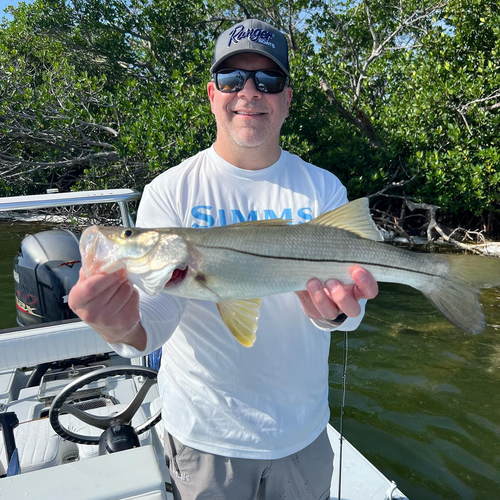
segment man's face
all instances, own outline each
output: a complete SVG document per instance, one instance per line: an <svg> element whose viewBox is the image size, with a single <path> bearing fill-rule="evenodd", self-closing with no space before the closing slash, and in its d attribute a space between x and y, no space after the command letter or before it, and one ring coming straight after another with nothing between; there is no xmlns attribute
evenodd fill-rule
<svg viewBox="0 0 500 500"><path fill-rule="evenodd" d="M217 128L217 142L224 142L226 146L255 147L279 144L280 130L283 123L288 115L293 90L287 86L280 94L268 94L260 92L256 89L252 79L248 79L242 91L231 93L224 93L217 90L214 82L209 82L207 87L212 113L216 116ZM277 65L269 58L253 53L243 53L228 58L225 62L223 68L234 68L246 70L273 69L278 69Z"/></svg>

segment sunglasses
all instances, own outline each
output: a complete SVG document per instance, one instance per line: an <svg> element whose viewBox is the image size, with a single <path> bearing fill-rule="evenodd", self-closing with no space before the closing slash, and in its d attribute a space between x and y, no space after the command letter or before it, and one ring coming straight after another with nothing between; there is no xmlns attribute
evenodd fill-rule
<svg viewBox="0 0 500 500"><path fill-rule="evenodd" d="M271 69L264 69L252 71L239 69L228 68L216 72L213 76L217 90L226 93L232 93L241 91L250 77L259 92L273 94L282 92L288 83L288 78L282 71Z"/></svg>

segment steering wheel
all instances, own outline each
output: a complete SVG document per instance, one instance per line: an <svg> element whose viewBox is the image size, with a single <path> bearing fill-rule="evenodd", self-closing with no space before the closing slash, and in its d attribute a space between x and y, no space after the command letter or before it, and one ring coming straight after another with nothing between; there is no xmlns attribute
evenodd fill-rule
<svg viewBox="0 0 500 500"><path fill-rule="evenodd" d="M140 407L150 388L157 382L157 372L150 368L135 366L121 366L119 367L106 367L86 374L78 378L66 386L54 399L49 411L49 422L56 433L64 439L75 443L93 445L99 444L100 436L87 436L74 433L63 427L60 421L61 412L65 412L90 425L103 430L117 424L130 425L133 417ZM104 378L121 375L129 376L140 376L146 379L142 386L129 404L119 412L111 416L100 416L87 413L65 402L76 392L87 384ZM161 408L157 413L135 429L138 434L142 434L158 423L161 419Z"/></svg>

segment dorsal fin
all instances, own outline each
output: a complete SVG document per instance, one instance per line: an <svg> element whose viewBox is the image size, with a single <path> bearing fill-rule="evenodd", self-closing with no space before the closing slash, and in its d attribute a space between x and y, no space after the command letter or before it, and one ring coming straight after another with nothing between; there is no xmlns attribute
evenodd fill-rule
<svg viewBox="0 0 500 500"><path fill-rule="evenodd" d="M368 198L360 198L344 205L332 211L323 214L310 221L309 224L328 226L346 230L356 234L360 237L377 241L384 241L382 236L372 219L369 210Z"/></svg>

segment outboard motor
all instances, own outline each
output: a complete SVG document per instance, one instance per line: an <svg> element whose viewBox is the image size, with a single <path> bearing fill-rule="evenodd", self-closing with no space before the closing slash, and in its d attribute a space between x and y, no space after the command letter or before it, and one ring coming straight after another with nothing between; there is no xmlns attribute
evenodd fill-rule
<svg viewBox="0 0 500 500"><path fill-rule="evenodd" d="M17 315L17 321L20 326L31 326L43 323L68 319L76 317L67 304L67 297L71 288L78 281L81 262L77 236L67 230L49 230L25 237L21 244L20 249L14 260L14 273Z"/></svg>

